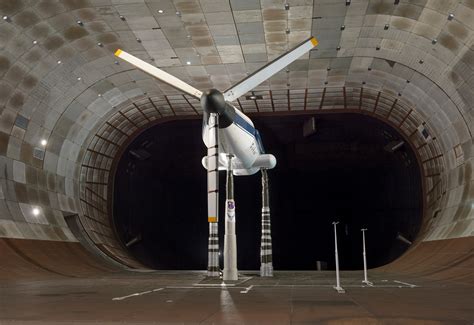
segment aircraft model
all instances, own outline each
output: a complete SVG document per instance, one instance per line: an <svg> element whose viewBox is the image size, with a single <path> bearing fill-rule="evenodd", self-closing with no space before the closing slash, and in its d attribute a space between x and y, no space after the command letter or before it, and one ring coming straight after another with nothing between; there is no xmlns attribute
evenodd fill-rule
<svg viewBox="0 0 474 325"><path fill-rule="evenodd" d="M270 154L265 154L261 139L251 120L246 115L230 103L253 89L266 80L315 47L319 42L312 36L291 50L278 57L224 92L214 89L203 92L166 72L126 52L119 49L115 52L116 56L124 60L161 81L179 90L188 95L200 100L203 111L203 121L202 138L208 149L207 156L203 158L202 163L207 170L208 188L208 223L216 223L218 218L218 171L229 169L229 159L231 160L230 167L234 175L253 175L261 169L270 169L276 166L276 158ZM216 259L217 253L211 258Z"/></svg>

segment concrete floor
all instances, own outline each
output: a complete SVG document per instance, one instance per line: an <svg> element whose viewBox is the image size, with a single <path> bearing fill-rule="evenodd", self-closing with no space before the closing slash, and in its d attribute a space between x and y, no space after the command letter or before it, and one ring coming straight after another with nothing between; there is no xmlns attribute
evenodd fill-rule
<svg viewBox="0 0 474 325"><path fill-rule="evenodd" d="M474 293L471 286L449 282L436 282L412 278L395 277L382 273L369 273L369 279L375 283L373 287L362 286L362 272L342 272L341 282L347 293L341 295L334 290L334 272L323 272L276 272L275 277L263 279L253 272L242 272L240 281L223 285L221 281L206 279L204 272L158 272L129 275L119 275L88 279L70 278L42 281L31 281L0 283L0 324L117 324L122 323L133 324L168 323L193 324L306 324L325 323L376 324L380 323L399 324L474 324Z"/></svg>

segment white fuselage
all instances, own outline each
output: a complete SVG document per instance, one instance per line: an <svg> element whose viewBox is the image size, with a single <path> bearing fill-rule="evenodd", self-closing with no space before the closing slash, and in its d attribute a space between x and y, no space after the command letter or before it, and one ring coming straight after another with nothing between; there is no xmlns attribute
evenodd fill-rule
<svg viewBox="0 0 474 325"><path fill-rule="evenodd" d="M236 114L233 123L225 128L219 128L219 169L223 170L227 168L228 155L232 155L232 168L234 175L251 175L257 172L262 168L271 169L276 165L276 158L272 155L264 153L259 135L252 122L246 115L239 110L235 109ZM202 138L207 147L208 131L208 127L206 123L203 126L203 131ZM203 166L207 169L207 157L203 157Z"/></svg>

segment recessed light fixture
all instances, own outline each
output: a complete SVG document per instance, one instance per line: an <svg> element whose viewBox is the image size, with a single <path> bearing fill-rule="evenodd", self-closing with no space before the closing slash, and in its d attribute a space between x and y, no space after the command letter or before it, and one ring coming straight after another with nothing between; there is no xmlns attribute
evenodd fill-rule
<svg viewBox="0 0 474 325"><path fill-rule="evenodd" d="M424 60L420 59L422 60L419 60L419 63L422 64L424 63Z"/></svg>
<svg viewBox="0 0 474 325"><path fill-rule="evenodd" d="M40 142L40 143L42 146L46 146L47 144L47 140L46 139L42 139Z"/></svg>
<svg viewBox="0 0 474 325"><path fill-rule="evenodd" d="M99 92L98 97L102 97L102 93L101 95Z"/></svg>
<svg viewBox="0 0 474 325"><path fill-rule="evenodd" d="M181 12L180 11L176 11L176 15L179 16L181 16Z"/></svg>
<svg viewBox="0 0 474 325"><path fill-rule="evenodd" d="M32 210L32 214L35 216L37 216L41 213L40 212L39 208L34 208Z"/></svg>
<svg viewBox="0 0 474 325"><path fill-rule="evenodd" d="M3 20L5 21L9 21L9 17L5 15L4 17L3 15Z"/></svg>
<svg viewBox="0 0 474 325"><path fill-rule="evenodd" d="M83 79L81 77L77 77L77 80L80 81Z"/></svg>
<svg viewBox="0 0 474 325"><path fill-rule="evenodd" d="M81 20L77 20L76 23L81 26L83 26L83 22Z"/></svg>
<svg viewBox="0 0 474 325"><path fill-rule="evenodd" d="M103 47L103 44L100 42L99 42L96 44L100 47Z"/></svg>
<svg viewBox="0 0 474 325"><path fill-rule="evenodd" d="M454 18L454 14L452 13L451 12L448 16L448 20L453 20Z"/></svg>
<svg viewBox="0 0 474 325"><path fill-rule="evenodd" d="M126 19L123 15L120 15L119 18L123 21L127 20Z"/></svg>
<svg viewBox="0 0 474 325"><path fill-rule="evenodd" d="M161 14L165 12L161 9L159 9L158 12L159 13Z"/></svg>
<svg viewBox="0 0 474 325"><path fill-rule="evenodd" d="M187 66L188 65L191 65L191 62L190 61L186 61Z"/></svg>
<svg viewBox="0 0 474 325"><path fill-rule="evenodd" d="M35 45L39 44L38 43L36 40L34 40L31 42Z"/></svg>
<svg viewBox="0 0 474 325"><path fill-rule="evenodd" d="M257 99L256 95L250 95L249 98L251 100L256 100Z"/></svg>
<svg viewBox="0 0 474 325"><path fill-rule="evenodd" d="M58 59L57 64L61 64L62 62L63 61L59 60Z"/></svg>

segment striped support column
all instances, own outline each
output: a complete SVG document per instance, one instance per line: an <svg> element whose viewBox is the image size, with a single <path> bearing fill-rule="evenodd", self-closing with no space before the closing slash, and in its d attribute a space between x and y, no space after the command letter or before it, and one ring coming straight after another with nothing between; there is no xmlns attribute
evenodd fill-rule
<svg viewBox="0 0 474 325"><path fill-rule="evenodd" d="M263 277L273 277L272 249L271 228L270 210L269 203L269 198L268 177L266 169L261 169L262 179L262 228L261 243L260 256L261 260L260 275Z"/></svg>
<svg viewBox="0 0 474 325"><path fill-rule="evenodd" d="M209 223L209 228L208 251L208 264L207 275L213 277L219 276L220 269L219 266L219 248L218 227L218 223Z"/></svg>
<svg viewBox="0 0 474 325"><path fill-rule="evenodd" d="M208 134L207 177L207 187L208 191L207 195L208 201L208 216L209 228L208 251L208 268L207 272L208 276L214 277L219 276L219 249L218 226L219 181L218 166L218 119L217 114L210 114L208 121Z"/></svg>

